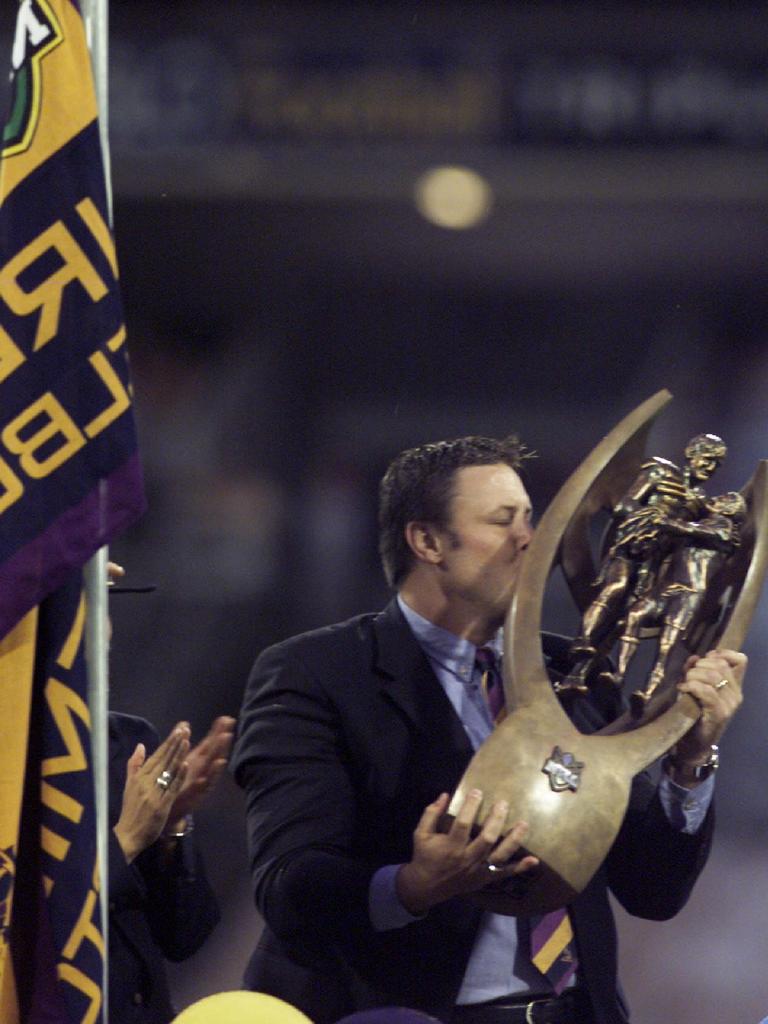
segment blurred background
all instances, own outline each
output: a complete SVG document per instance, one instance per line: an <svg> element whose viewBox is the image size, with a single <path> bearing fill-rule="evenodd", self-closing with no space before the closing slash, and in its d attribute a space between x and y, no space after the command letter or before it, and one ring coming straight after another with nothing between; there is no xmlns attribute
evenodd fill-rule
<svg viewBox="0 0 768 1024"><path fill-rule="evenodd" d="M764 4L721 3L237 2L111 0L110 10L110 127L115 226L150 511L111 551L134 583L157 582L154 595L113 598L112 707L151 718L162 733L185 717L199 736L219 713L236 714L250 665L262 647L291 633L381 606L387 597L377 560L376 485L389 459L405 446L449 436L517 431L538 454L527 484L541 511L571 471L620 417L663 386L676 396L652 432L652 452L678 461L687 438L701 431L719 432L731 447L715 490L739 489L768 451L768 18ZM718 786L719 828L715 851L689 906L674 922L646 924L620 915L623 977L637 1024L754 1024L768 1012L766 976L768 605L762 601L748 640L751 663L745 707L724 742ZM241 794L228 778L199 817L199 831L225 919L200 955L172 970L179 1005L237 986L260 925L250 897ZM563 598L550 601L548 628L574 630L576 613ZM15 5L6 3L2 29L7 54Z"/></svg>

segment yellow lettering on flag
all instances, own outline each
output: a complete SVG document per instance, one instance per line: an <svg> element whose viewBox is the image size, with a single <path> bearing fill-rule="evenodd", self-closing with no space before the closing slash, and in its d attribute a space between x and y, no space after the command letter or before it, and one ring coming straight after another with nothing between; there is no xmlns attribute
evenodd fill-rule
<svg viewBox="0 0 768 1024"><path fill-rule="evenodd" d="M41 847L48 855L59 861L64 862L72 843L45 826L41 826Z"/></svg>
<svg viewBox="0 0 768 1024"><path fill-rule="evenodd" d="M100 212L89 196L77 203L76 208L81 218L88 228L104 254L107 258L114 277L118 278L118 270L116 250L112 233L102 217Z"/></svg>
<svg viewBox="0 0 768 1024"><path fill-rule="evenodd" d="M16 502L24 494L24 487L22 483L4 459L0 458L0 514Z"/></svg>
<svg viewBox="0 0 768 1024"><path fill-rule="evenodd" d="M97 352L88 358L90 363L113 398L113 402L108 406L84 428L84 432L90 439L99 434L124 412L130 408L131 402L130 397L118 376L103 352Z"/></svg>
<svg viewBox="0 0 768 1024"><path fill-rule="evenodd" d="M19 456L20 465L26 474L33 479L40 479L48 476L76 452L85 445L86 441L78 427L54 395L48 391L7 424L0 437L7 450ZM45 417L45 421L31 437L21 438L22 431L40 416ZM49 451L49 441L60 436L61 442L53 451ZM50 453L40 461L35 455L44 449Z"/></svg>
<svg viewBox="0 0 768 1024"><path fill-rule="evenodd" d="M81 642L85 619L86 607L85 598L82 593L76 613L70 630L57 658L57 664L69 672L72 667Z"/></svg>
<svg viewBox="0 0 768 1024"><path fill-rule="evenodd" d="M81 821L84 808L80 802L43 780L41 784L41 799L43 804L77 825Z"/></svg>
<svg viewBox="0 0 768 1024"><path fill-rule="evenodd" d="M12 374L25 361L25 357L22 351L15 343L8 333L0 325L0 383Z"/></svg>
<svg viewBox="0 0 768 1024"><path fill-rule="evenodd" d="M98 1018L102 1002L101 990L95 982L76 967L70 963L63 963L58 966L58 974L60 978L78 990L89 999L89 1006L79 1024L93 1024Z"/></svg>
<svg viewBox="0 0 768 1024"><path fill-rule="evenodd" d="M79 695L52 676L47 682L45 693L48 704L68 753L64 755L47 758L42 761L42 776L46 777L67 772L81 771L87 768L87 760L72 715L77 715L90 729L90 713L88 707Z"/></svg>
<svg viewBox="0 0 768 1024"><path fill-rule="evenodd" d="M97 906L97 899L100 888L100 878L97 860L92 875L92 886L85 899L77 920L62 950L63 961L70 961L76 957L83 942L90 941L98 951L101 957L104 957L104 939L98 926L93 919ZM101 992L91 979L86 976L70 963L58 962L58 973L60 978L76 988L90 999L89 1008L82 1020L81 1024L95 1020L101 1007Z"/></svg>
<svg viewBox="0 0 768 1024"><path fill-rule="evenodd" d="M64 288L78 280L94 303L107 295L108 288L75 239L62 221L56 221L11 258L0 271L0 293L11 310L19 316L26 316L40 309L40 315L33 349L38 350L57 335ZM31 291L26 291L19 283L20 276L39 259L53 249L62 262L60 266Z"/></svg>

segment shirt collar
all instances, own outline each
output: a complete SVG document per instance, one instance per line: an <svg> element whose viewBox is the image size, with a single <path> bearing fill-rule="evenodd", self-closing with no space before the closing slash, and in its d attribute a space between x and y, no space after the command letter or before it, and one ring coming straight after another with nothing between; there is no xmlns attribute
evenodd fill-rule
<svg viewBox="0 0 768 1024"><path fill-rule="evenodd" d="M412 609L398 593L397 598L398 604L408 624L428 657L463 681L469 680L472 675L477 647L472 642L434 624ZM502 640L503 632L500 628L495 635L485 646L490 647L500 660L502 654Z"/></svg>

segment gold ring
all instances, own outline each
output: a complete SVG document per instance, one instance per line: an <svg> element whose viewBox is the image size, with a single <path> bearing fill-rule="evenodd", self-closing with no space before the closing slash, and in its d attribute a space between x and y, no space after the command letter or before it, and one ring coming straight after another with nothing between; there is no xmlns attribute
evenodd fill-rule
<svg viewBox="0 0 768 1024"><path fill-rule="evenodd" d="M728 679L724 678L715 683L714 690L719 690L723 688L728 685Z"/></svg>

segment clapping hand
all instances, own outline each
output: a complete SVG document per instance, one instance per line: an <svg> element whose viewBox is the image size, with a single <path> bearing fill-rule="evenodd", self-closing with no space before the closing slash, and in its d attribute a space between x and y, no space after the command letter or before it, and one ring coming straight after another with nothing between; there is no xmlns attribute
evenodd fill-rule
<svg viewBox="0 0 768 1024"><path fill-rule="evenodd" d="M233 740L235 719L227 716L221 716L215 720L205 738L190 751L186 759L186 773L182 784L176 795L168 817L169 825L174 826L183 822L184 817L197 808L203 799L212 789L226 765Z"/></svg>

